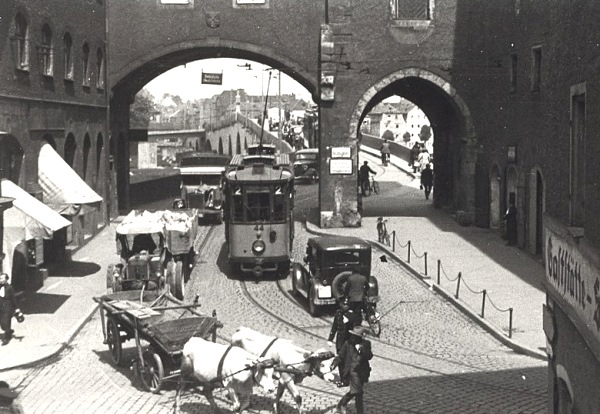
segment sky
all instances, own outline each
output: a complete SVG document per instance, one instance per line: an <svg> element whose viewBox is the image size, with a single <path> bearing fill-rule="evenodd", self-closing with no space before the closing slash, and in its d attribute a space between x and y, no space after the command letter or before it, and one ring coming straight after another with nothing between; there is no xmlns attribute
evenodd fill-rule
<svg viewBox="0 0 600 414"><path fill-rule="evenodd" d="M259 96L266 94L269 77L268 66L253 61L238 59L222 58L194 61L167 71L154 79L146 85L145 89L157 98L161 98L166 93L173 95L179 95L184 101L208 98L220 94L223 90L244 89L248 95ZM311 96L305 88L288 76L282 73L281 88L281 94L289 94L294 93L299 98L312 102ZM223 85L209 85L201 83L201 75L202 71L210 73L223 73ZM274 70L269 87L269 96L276 96L279 90L278 79L275 79L279 72ZM250 71L244 66L250 64Z"/></svg>

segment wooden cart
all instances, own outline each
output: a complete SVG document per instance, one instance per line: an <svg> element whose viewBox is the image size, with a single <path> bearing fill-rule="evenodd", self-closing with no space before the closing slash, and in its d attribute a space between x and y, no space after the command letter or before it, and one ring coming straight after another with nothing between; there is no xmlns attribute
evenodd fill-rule
<svg viewBox="0 0 600 414"><path fill-rule="evenodd" d="M135 339L137 356L133 363L133 368L139 375L146 390L157 393L162 389L163 381L179 376L183 346L192 337L200 337L216 341L217 329L222 326L216 318L216 312L212 311L212 316L203 315L196 311L199 303L185 304L166 291L158 295L156 291L131 290L117 292L93 298L99 305L104 339L104 343L108 345L112 361L117 365L124 365L122 344L129 339ZM142 341L148 342L143 346Z"/></svg>

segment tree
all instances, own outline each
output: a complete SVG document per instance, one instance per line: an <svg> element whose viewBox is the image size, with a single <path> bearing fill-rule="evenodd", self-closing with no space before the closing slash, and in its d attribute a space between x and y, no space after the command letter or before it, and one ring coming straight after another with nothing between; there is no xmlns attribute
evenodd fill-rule
<svg viewBox="0 0 600 414"><path fill-rule="evenodd" d="M421 141L425 142L430 139L431 135L431 130L430 126L426 125L423 125L419 134L419 139L420 137Z"/></svg>
<svg viewBox="0 0 600 414"><path fill-rule="evenodd" d="M385 139L393 141L394 139L394 135L392 131L388 130L387 130L383 132L382 138Z"/></svg>
<svg viewBox="0 0 600 414"><path fill-rule="evenodd" d="M134 102L130 108L130 127L133 129L147 129L152 116L156 111L156 106L153 95L145 89L143 89L136 94Z"/></svg>

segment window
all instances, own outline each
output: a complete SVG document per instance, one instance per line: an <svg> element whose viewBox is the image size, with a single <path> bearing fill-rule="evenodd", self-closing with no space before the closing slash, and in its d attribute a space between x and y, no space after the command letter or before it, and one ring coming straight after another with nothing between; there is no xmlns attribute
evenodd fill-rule
<svg viewBox="0 0 600 414"><path fill-rule="evenodd" d="M392 14L395 19L402 20L431 20L431 4L434 0L392 0Z"/></svg>
<svg viewBox="0 0 600 414"><path fill-rule="evenodd" d="M64 79L72 81L74 78L74 67L72 49L72 40L71 36L67 31L63 38L63 44L64 66Z"/></svg>
<svg viewBox="0 0 600 414"><path fill-rule="evenodd" d="M83 66L83 83L82 81L83 86L88 87L90 86L90 69L89 65L90 53L90 49L87 43L84 43L82 50L83 54L82 56Z"/></svg>
<svg viewBox="0 0 600 414"><path fill-rule="evenodd" d="M571 182L570 189L570 224L574 227L583 227L585 220L585 157L586 113L585 86L572 89L571 104L571 146L570 150L571 154L570 171Z"/></svg>
<svg viewBox="0 0 600 414"><path fill-rule="evenodd" d="M66 139L64 146L64 159L69 166L73 167L77 146L74 135L71 133L69 133Z"/></svg>
<svg viewBox="0 0 600 414"><path fill-rule="evenodd" d="M83 153L83 179L85 180L87 176L88 164L89 155L91 148L91 140L89 134L86 133L84 138Z"/></svg>
<svg viewBox="0 0 600 414"><path fill-rule="evenodd" d="M12 39L14 46L14 56L16 69L27 71L29 70L29 33L27 21L21 13L18 13L15 18L15 32Z"/></svg>
<svg viewBox="0 0 600 414"><path fill-rule="evenodd" d="M517 54L511 54L510 59L511 59L510 74L510 92L516 92L517 88L517 76L518 58Z"/></svg>
<svg viewBox="0 0 600 414"><path fill-rule="evenodd" d="M102 152L104 145L103 135L100 132L97 137L96 148L96 166L95 164L96 172L95 176L97 180L98 179L101 165L102 153Z"/></svg>
<svg viewBox="0 0 600 414"><path fill-rule="evenodd" d="M54 76L53 75L53 44L52 31L48 24L44 24L42 28L41 44L38 48L38 52L40 55L41 71L42 75L50 77Z"/></svg>
<svg viewBox="0 0 600 414"><path fill-rule="evenodd" d="M541 84L541 69L542 51L541 47L534 47L532 50L532 62L531 85L531 91L539 91Z"/></svg>
<svg viewBox="0 0 600 414"><path fill-rule="evenodd" d="M97 62L96 73L97 71L96 88L99 90L103 90L105 85L104 70L104 66L105 64L103 52L101 48L97 48Z"/></svg>

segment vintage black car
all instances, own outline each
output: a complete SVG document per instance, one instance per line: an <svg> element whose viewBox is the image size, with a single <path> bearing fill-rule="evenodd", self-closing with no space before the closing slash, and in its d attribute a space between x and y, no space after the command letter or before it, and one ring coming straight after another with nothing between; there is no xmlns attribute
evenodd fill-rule
<svg viewBox="0 0 600 414"><path fill-rule="evenodd" d="M371 262L372 256L371 245L362 239L356 237L338 236L321 236L310 238L307 243L306 254L304 260L305 266L298 262L293 263L292 280L292 288L294 293L307 297L309 313L314 316L318 315L323 306L336 304L338 299L343 293L343 284L352 270L369 277L369 288L367 294L367 302L375 304L379 301L378 284L377 279L371 275Z"/></svg>
<svg viewBox="0 0 600 414"><path fill-rule="evenodd" d="M319 154L318 149L304 149L296 152L295 155L295 159L293 165L295 180L298 181L307 181L311 183L315 183L318 181L319 173Z"/></svg>

